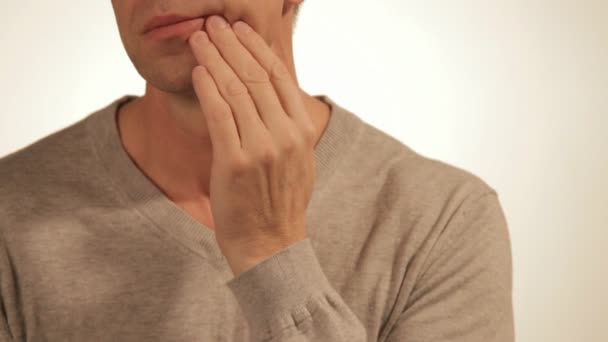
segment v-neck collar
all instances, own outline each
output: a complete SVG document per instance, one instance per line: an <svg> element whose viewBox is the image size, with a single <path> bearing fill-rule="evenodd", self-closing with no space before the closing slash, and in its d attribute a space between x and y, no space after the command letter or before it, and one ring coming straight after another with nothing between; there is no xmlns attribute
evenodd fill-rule
<svg viewBox="0 0 608 342"><path fill-rule="evenodd" d="M137 210L153 223L155 228L168 235L200 256L214 262L226 262L215 239L215 232L204 224L198 221L166 196L138 167L125 150L119 133L116 114L119 106L139 96L127 94L88 116L85 123L90 142L102 165L114 183L117 190L124 194L129 206ZM315 190L323 187L329 179L332 172L360 133L363 126L360 118L339 105L326 95L317 95L316 97L331 106L331 114L327 125L314 150L316 169Z"/></svg>

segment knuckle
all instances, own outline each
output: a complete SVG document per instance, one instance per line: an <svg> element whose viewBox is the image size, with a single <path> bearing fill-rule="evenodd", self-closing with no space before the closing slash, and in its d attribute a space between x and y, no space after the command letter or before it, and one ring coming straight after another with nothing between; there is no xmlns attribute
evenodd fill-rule
<svg viewBox="0 0 608 342"><path fill-rule="evenodd" d="M267 148L262 149L258 154L256 158L257 162L264 166L270 166L276 163L276 162L279 158L279 153L276 148L267 147Z"/></svg>
<svg viewBox="0 0 608 342"><path fill-rule="evenodd" d="M302 131L303 136L306 142L311 143L315 140L316 132L314 127L311 123L311 125L305 127Z"/></svg>
<svg viewBox="0 0 608 342"><path fill-rule="evenodd" d="M299 150L300 143L289 140L288 139L286 143L282 144L281 148L281 152L285 154L286 155L290 155L294 153Z"/></svg>
<svg viewBox="0 0 608 342"><path fill-rule="evenodd" d="M288 130L285 134L284 140L281 145L281 149L283 152L290 153L295 152L299 150L304 146L304 142L302 137L298 134L292 130Z"/></svg>
<svg viewBox="0 0 608 342"><path fill-rule="evenodd" d="M242 175L248 171L251 167L252 163L249 159L241 155L234 156L236 157L231 158L229 162L228 163L228 169L230 170L230 174L233 176L238 176Z"/></svg>
<svg viewBox="0 0 608 342"><path fill-rule="evenodd" d="M269 81L269 76L267 72L262 68L258 66L252 65L245 69L245 73L244 74L243 79L246 83L255 84L264 83Z"/></svg>
<svg viewBox="0 0 608 342"><path fill-rule="evenodd" d="M210 116L212 120L216 121L217 122L221 122L232 118L232 113L231 109L227 106L219 106L216 108L211 109L212 113Z"/></svg>
<svg viewBox="0 0 608 342"><path fill-rule="evenodd" d="M281 81L282 80L286 80L290 79L291 75L290 76L289 72L285 66L281 61L277 59L273 63L270 68L270 72L271 76L273 79Z"/></svg>
<svg viewBox="0 0 608 342"><path fill-rule="evenodd" d="M237 97L248 93L248 89L247 88L240 79L236 78L232 78L227 82L225 90L227 95L233 97Z"/></svg>

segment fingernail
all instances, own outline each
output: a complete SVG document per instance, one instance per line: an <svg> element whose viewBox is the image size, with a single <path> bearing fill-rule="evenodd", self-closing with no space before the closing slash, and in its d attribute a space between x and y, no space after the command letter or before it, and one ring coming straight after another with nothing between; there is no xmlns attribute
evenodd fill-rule
<svg viewBox="0 0 608 342"><path fill-rule="evenodd" d="M239 32L245 34L249 33L252 30L250 26L246 23L242 21L237 21L234 25L234 29Z"/></svg>
<svg viewBox="0 0 608 342"><path fill-rule="evenodd" d="M204 66L200 65L197 65L195 68L200 75L205 75L207 74L207 70Z"/></svg>
<svg viewBox="0 0 608 342"><path fill-rule="evenodd" d="M212 24L215 28L222 29L226 28L227 27L227 23L222 17L218 16L214 16L213 18L212 16Z"/></svg>
<svg viewBox="0 0 608 342"><path fill-rule="evenodd" d="M192 39L194 39L194 42L199 45L202 45L208 42L208 39L206 33L203 31L198 31L194 33Z"/></svg>

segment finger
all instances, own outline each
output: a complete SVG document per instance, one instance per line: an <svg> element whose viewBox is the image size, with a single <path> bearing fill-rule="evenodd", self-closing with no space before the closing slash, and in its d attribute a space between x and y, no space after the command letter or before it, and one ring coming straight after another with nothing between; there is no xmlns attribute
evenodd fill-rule
<svg viewBox="0 0 608 342"><path fill-rule="evenodd" d="M222 57L217 49L209 39L206 32L202 31L197 31L191 35L190 42L195 57L200 65L205 66L213 78L221 96L231 109L234 118L240 134L241 144L244 147L266 139L269 133L264 125L250 96L246 87Z"/></svg>
<svg viewBox="0 0 608 342"><path fill-rule="evenodd" d="M242 21L237 21L233 26L236 36L252 55L266 71L269 75L272 84L286 112L301 129L313 130L313 125L310 116L306 111L299 88L292 76L284 64L259 34L252 29L249 25Z"/></svg>
<svg viewBox="0 0 608 342"><path fill-rule="evenodd" d="M212 145L214 157L219 156L234 156L241 151L239 135L232 113L229 107L221 97L211 76L201 65L194 67L192 75L193 86L199 100L208 128Z"/></svg>
<svg viewBox="0 0 608 342"><path fill-rule="evenodd" d="M223 28L218 27L218 23L227 23L219 16L213 16L208 19L208 27L209 37L212 41L222 56L234 71L247 88L261 118L267 128L273 136L284 133L286 125L291 124L288 116L282 105L266 71L243 45L236 36L233 30L228 27L227 25Z"/></svg>

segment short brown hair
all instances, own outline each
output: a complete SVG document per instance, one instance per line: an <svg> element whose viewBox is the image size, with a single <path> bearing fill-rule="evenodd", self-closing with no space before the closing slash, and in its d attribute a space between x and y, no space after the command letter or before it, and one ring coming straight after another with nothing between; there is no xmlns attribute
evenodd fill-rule
<svg viewBox="0 0 608 342"><path fill-rule="evenodd" d="M294 10L294 17L296 17L299 11L300 5L303 3L298 3L300 4L297 4Z"/></svg>

